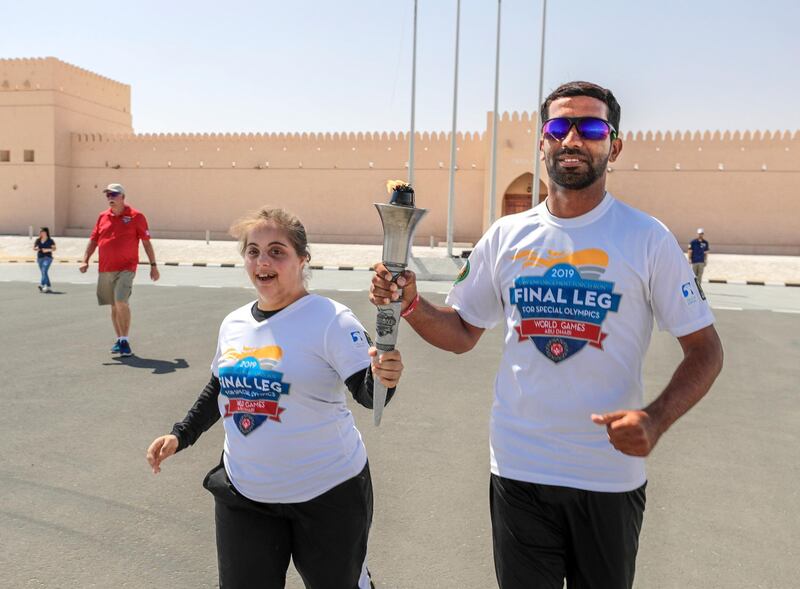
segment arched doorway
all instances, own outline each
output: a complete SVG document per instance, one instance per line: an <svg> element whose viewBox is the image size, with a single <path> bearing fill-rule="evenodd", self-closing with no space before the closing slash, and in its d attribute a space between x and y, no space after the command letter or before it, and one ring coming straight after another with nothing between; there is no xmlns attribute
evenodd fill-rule
<svg viewBox="0 0 800 589"><path fill-rule="evenodd" d="M516 178L507 188L503 198L502 216L518 213L525 211L532 207L532 193L533 173L525 173ZM547 187L540 179L539 199L539 203L543 201L547 195Z"/></svg>

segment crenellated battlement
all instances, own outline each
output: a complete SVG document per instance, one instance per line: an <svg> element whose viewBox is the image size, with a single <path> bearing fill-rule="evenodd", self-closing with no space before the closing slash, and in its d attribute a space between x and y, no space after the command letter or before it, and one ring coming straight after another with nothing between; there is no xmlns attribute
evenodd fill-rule
<svg viewBox="0 0 800 589"><path fill-rule="evenodd" d="M718 130L713 132L708 130L703 131L693 130L657 131L648 130L644 131L624 131L620 137L626 142L646 143L693 142L693 143L710 142L733 143L779 141L783 142L800 140L800 130L791 131L785 130L726 131L722 132ZM498 117L502 132L508 132L509 127L526 126L525 131L529 133L533 130L532 125L536 124L537 113L531 112L505 111ZM489 113L489 120L491 120L491 113Z"/></svg>
<svg viewBox="0 0 800 589"><path fill-rule="evenodd" d="M757 130L752 132L748 130L743 132L739 131L713 131L679 131L667 131L625 132L622 136L623 141L642 143L646 142L661 143L677 142L686 143L708 143L712 142L723 143L762 142L774 141L787 142L800 140L800 129L793 133L787 130L783 131Z"/></svg>
<svg viewBox="0 0 800 589"><path fill-rule="evenodd" d="M4 70L6 66L13 68L41 68L49 66L54 66L63 70L68 71L77 76L80 76L107 84L129 88L129 86L112 79L53 57L45 57L41 58L0 58L0 71Z"/></svg>
<svg viewBox="0 0 800 589"><path fill-rule="evenodd" d="M402 170L407 166L409 153L409 134L401 132L346 132L342 133L168 133L146 134L77 133L71 134L73 165L80 167L108 167L116 169L154 168L193 169L391 169ZM415 140L415 165L421 169L444 169L450 166L450 133L419 132ZM477 133L457 133L457 166L468 169L483 169L485 156L483 136Z"/></svg>
<svg viewBox="0 0 800 589"><path fill-rule="evenodd" d="M75 133L73 138L78 142L120 142L149 141L153 142L194 141L210 140L231 142L242 141L270 141L302 143L334 143L338 142L361 143L387 143L408 142L409 132L381 132L259 133L143 133L119 134ZM697 144L708 143L730 144L779 142L784 143L800 141L800 129L793 132L787 130L729 131L677 131L629 131L622 134L621 139L628 143L644 144L693 143ZM443 143L449 146L450 132L425 132L415 133L416 141L429 144ZM475 132L456 132L457 144L481 143L486 134ZM499 123L530 123L529 113L510 113L504 112Z"/></svg>
<svg viewBox="0 0 800 589"><path fill-rule="evenodd" d="M409 132L385 132L285 133L158 133L125 134L73 133L73 140L79 143L92 142L138 142L213 141L236 142L242 141L306 143L311 144L328 143L328 144L345 142L350 143L401 143L408 142ZM440 143L446 144L449 148L450 132L415 132L415 141L430 145ZM484 135L477 132L458 132L455 137L458 144L482 143Z"/></svg>
<svg viewBox="0 0 800 589"><path fill-rule="evenodd" d="M409 133L404 132L381 132L267 133L148 133L142 134L74 133L71 138L76 165L122 168L273 168L290 169L313 168L404 168L407 162ZM611 171L716 170L800 170L800 160L795 156L800 149L800 131L711 132L712 131L632 131L622 134L625 147L619 160L610 166ZM536 123L536 113L520 112L504 112L499 117L499 131L503 139L501 150L514 161L527 161L533 148L533 129ZM416 166L429 169L449 167L450 132L416 132L415 153ZM456 137L459 167L485 168L488 149L485 133L459 132Z"/></svg>
<svg viewBox="0 0 800 589"><path fill-rule="evenodd" d="M29 58L0 59L0 92L18 92L57 91L71 96L85 99L126 113L130 112L130 86L62 61L53 57Z"/></svg>

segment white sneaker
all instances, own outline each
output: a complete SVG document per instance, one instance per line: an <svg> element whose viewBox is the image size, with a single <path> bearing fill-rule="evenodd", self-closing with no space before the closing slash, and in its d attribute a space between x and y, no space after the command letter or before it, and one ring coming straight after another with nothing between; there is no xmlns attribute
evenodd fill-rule
<svg viewBox="0 0 800 589"><path fill-rule="evenodd" d="M51 292L51 287L47 286L44 286L42 290L43 292L47 293Z"/></svg>

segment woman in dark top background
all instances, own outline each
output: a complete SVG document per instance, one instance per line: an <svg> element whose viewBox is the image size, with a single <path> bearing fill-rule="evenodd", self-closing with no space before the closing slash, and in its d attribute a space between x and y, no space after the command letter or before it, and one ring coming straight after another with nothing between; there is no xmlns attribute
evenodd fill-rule
<svg viewBox="0 0 800 589"><path fill-rule="evenodd" d="M35 242L33 248L37 253L37 261L41 274L39 289L43 293L51 292L51 285L48 274L49 268L53 260L53 253L56 249L55 241L51 238L48 227L42 227L39 236Z"/></svg>

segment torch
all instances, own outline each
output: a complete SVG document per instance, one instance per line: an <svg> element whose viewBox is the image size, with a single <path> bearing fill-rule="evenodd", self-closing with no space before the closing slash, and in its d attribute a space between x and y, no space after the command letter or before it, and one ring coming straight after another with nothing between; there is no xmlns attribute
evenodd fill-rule
<svg viewBox="0 0 800 589"><path fill-rule="evenodd" d="M415 208L414 191L410 185L401 181L389 181L386 186L391 195L389 204L375 203L383 225L384 235L382 261L394 280L407 268L414 232L418 223L427 212L427 209ZM394 302L377 306L376 339L376 347L379 353L394 350L397 339L401 309L401 299ZM373 405L374 425L380 425L383 410L386 403L387 389L379 380L375 379L373 391Z"/></svg>

